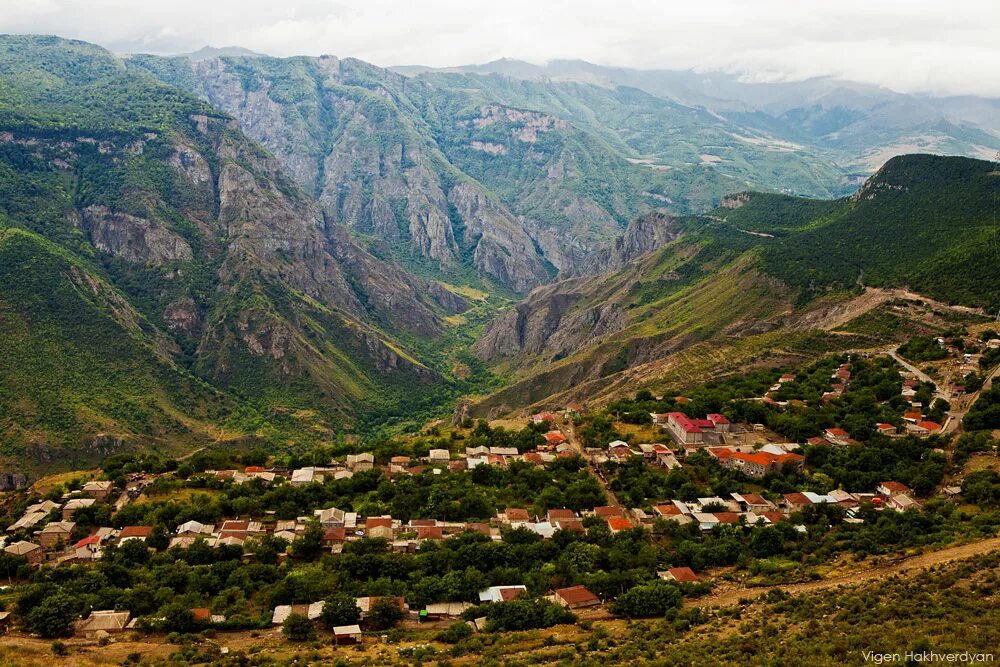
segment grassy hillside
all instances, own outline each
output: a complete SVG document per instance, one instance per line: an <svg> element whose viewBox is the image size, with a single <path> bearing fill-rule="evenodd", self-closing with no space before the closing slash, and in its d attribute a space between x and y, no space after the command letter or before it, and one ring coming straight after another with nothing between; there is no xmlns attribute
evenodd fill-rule
<svg viewBox="0 0 1000 667"><path fill-rule="evenodd" d="M330 439L335 431L360 425L371 428L404 415L419 419L482 376L450 377L461 326L448 320L468 307L463 298L371 255L341 229L325 230L322 213L266 151L246 138L230 119L189 94L125 66L110 53L91 45L45 37L4 37L0 39L0 234L4 235L4 279L0 281L4 349L3 408L5 453L29 458L38 469L100 459L104 433L114 434L117 448L156 441L179 450L216 437L261 436L277 447ZM433 348L432 368L418 357L416 340L423 351Z"/></svg>
<svg viewBox="0 0 1000 667"><path fill-rule="evenodd" d="M0 228L0 338L4 343L4 354L0 356L0 460L28 471L54 464L64 467L79 465L122 446L114 441L115 436L136 436L141 443L169 443L174 451L213 439L214 427L235 402L178 367L171 359L173 343L155 329L117 290L64 250L30 232ZM96 430L112 435L102 442L85 442Z"/></svg>
<svg viewBox="0 0 1000 667"><path fill-rule="evenodd" d="M835 200L812 200L765 193L736 194L708 215L684 219L681 238L617 271L593 278L569 280L537 291L515 308L499 316L476 346L477 353L514 377L510 386L479 403L482 413L508 410L538 402L605 396L638 381L664 387L667 375L676 387L681 369L710 374L729 367L728 355L749 363L769 354L808 354L811 345L816 351L875 345L898 338L898 329L917 325L879 306L883 301L863 295L863 286L905 287L947 303L984 307L991 312L1000 305L1000 248L992 216L1000 181L991 163L969 159L918 155L895 158L867 182L855 198Z"/></svg>

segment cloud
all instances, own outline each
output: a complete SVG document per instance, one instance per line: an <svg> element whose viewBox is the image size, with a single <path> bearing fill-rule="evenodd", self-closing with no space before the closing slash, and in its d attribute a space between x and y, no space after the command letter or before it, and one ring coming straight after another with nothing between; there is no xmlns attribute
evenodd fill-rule
<svg viewBox="0 0 1000 667"><path fill-rule="evenodd" d="M995 0L880 0L797 1L793 0L615 0L511 0L488 2L471 0L179 0L0 0L0 32L48 33L95 42L119 52L178 53L210 45L236 45L279 56L331 54L356 57L382 65L413 64L444 66L484 62L506 56L539 63L558 58L580 58L601 64L645 68L720 70L785 79L830 75L876 84L906 92L1000 95L1000 6Z"/></svg>

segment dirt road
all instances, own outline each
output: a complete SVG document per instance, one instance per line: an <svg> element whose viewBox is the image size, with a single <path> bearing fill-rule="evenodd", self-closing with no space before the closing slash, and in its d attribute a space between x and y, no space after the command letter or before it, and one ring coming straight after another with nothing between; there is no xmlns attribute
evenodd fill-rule
<svg viewBox="0 0 1000 667"><path fill-rule="evenodd" d="M743 599L754 599L766 594L771 590L777 588L791 594L803 593L843 586L849 586L869 581L883 579L894 575L915 576L921 571L931 566L968 558L1000 549L1000 536L976 542L947 548L903 559L884 566L865 569L851 574L822 580L796 584L726 590L719 593L696 599L690 600L684 604L689 607L710 607L736 605Z"/></svg>

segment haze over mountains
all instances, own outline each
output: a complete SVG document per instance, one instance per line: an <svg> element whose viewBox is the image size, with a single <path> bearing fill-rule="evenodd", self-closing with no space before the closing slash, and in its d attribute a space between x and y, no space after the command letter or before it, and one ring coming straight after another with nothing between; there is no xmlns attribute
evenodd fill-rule
<svg viewBox="0 0 1000 667"><path fill-rule="evenodd" d="M556 60L541 66L515 60L503 59L489 63L439 70L421 67L399 67L391 69L410 74L444 71L502 75L525 80L586 82L605 87L628 86L687 106L701 107L747 126L776 133L780 137L830 152L838 166L870 173L894 153L922 150L991 158L1000 128L1000 99L971 96L936 97L900 93L874 85L823 77L794 81L767 82L748 75L736 75L720 71L664 70L641 70L602 66L578 60Z"/></svg>
<svg viewBox="0 0 1000 667"><path fill-rule="evenodd" d="M478 394L482 414L521 408L578 386L603 391L633 371L702 344L751 356L767 345L803 354L831 343L816 322L855 297L859 285L916 288L945 301L996 308L996 271L996 228L989 215L997 181L992 163L966 158L898 157L850 198L874 169L896 153L933 152L986 158L1000 148L995 99L925 98L831 80L749 85L726 75L610 69L570 60L539 67L510 60L444 72L402 67L392 72L349 57L270 58L238 48L204 49L189 56L116 55L91 44L52 37L0 36L0 334L10 345L0 364L1 458L35 469L85 462L138 444L176 451L219 440L260 439L277 448L439 415L463 394ZM854 252L876 238L878 251Z"/></svg>

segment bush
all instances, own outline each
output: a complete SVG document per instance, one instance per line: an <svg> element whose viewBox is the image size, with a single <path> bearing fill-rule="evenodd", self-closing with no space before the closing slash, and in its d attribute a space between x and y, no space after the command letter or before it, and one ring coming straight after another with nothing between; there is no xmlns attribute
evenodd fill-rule
<svg viewBox="0 0 1000 667"><path fill-rule="evenodd" d="M454 644L458 643L472 636L473 630L471 626L465 621L460 621L453 624L437 635L437 639L445 643Z"/></svg>
<svg viewBox="0 0 1000 667"><path fill-rule="evenodd" d="M614 614L631 618L644 617L662 616L669 610L681 607L682 595L680 588L673 584L661 581L657 581L649 584L633 587L619 597L611 604L610 609Z"/></svg>
<svg viewBox="0 0 1000 667"><path fill-rule="evenodd" d="M285 620L282 626L282 633L289 639L295 641L307 641L316 639L316 629L314 623L306 616L301 614L291 613Z"/></svg>
<svg viewBox="0 0 1000 667"><path fill-rule="evenodd" d="M492 632L499 631L518 631L545 628L560 624L575 623L576 616L562 607L547 600L539 599L519 599L510 601L491 604L486 608L487 629Z"/></svg>

